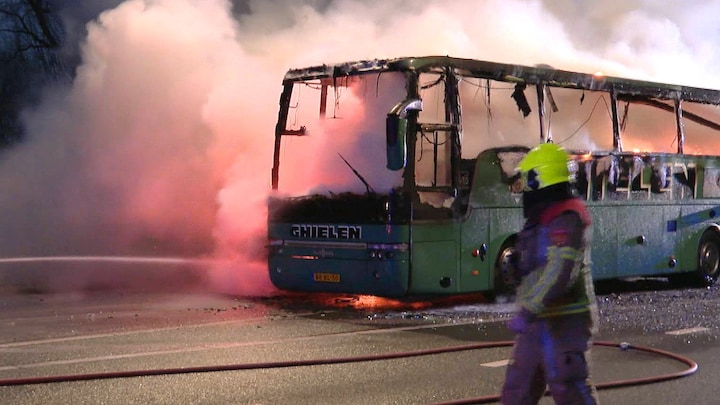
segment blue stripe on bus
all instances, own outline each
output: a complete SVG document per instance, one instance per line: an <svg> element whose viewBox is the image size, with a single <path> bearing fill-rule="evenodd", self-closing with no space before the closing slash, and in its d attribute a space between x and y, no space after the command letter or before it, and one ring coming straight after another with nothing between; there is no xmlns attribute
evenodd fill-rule
<svg viewBox="0 0 720 405"><path fill-rule="evenodd" d="M680 217L679 221L680 223L680 227L685 227L702 223L717 216L718 209L720 211L720 206L717 206L706 210L698 211L698 212Z"/></svg>

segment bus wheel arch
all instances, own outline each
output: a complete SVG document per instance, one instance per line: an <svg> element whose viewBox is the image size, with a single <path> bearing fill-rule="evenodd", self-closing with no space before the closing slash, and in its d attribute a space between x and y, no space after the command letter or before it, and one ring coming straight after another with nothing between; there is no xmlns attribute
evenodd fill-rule
<svg viewBox="0 0 720 405"><path fill-rule="evenodd" d="M704 287L712 286L717 281L720 274L720 227L714 226L706 229L702 234L698 241L697 260L697 264L696 273L698 277L699 284Z"/></svg>
<svg viewBox="0 0 720 405"><path fill-rule="evenodd" d="M515 249L516 235L510 235L502 244L498 251L495 263L493 275L493 296L502 295L511 296L515 294L516 282L514 279L514 271L512 262L512 258L515 253Z"/></svg>

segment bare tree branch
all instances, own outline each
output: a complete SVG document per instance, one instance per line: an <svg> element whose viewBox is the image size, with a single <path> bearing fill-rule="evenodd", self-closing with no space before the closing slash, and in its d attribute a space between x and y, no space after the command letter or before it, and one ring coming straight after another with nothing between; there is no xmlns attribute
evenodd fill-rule
<svg viewBox="0 0 720 405"><path fill-rule="evenodd" d="M39 0L26 0L35 17L35 19L41 30L42 36L35 35L32 37L36 38L39 43L45 44L50 48L54 49L59 47L59 42L52 32L48 18L50 17L51 12L50 8L45 1Z"/></svg>
<svg viewBox="0 0 720 405"><path fill-rule="evenodd" d="M0 14L5 15L11 21L12 27L0 29L0 32L11 34L16 36L18 45L15 53L21 52L32 49L39 49L43 48L56 49L60 47L60 42L53 33L50 26L51 9L44 0L19 0L15 8L11 7L7 4L0 4Z"/></svg>

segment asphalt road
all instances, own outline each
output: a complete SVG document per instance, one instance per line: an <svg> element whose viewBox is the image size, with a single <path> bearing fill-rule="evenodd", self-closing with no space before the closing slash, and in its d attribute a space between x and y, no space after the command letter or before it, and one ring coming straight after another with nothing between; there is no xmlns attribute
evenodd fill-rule
<svg viewBox="0 0 720 405"><path fill-rule="evenodd" d="M353 297L308 297L300 295L258 299L246 299L195 292L130 293L101 291L80 293L32 294L5 294L0 297L0 396L3 404L419 404L458 403L468 399L496 396L502 383L510 347L504 346L386 359L366 359L366 356L414 354L418 351L506 342L513 338L504 325L512 310L511 304L488 304L473 300L397 306ZM601 390L600 397L604 404L717 404L716 376L720 373L719 321L716 313L720 299L720 289L675 289L660 280L645 281L598 286L602 324L597 341L622 342L664 350L697 362L700 369L689 376L656 383ZM679 373L689 367L676 360L640 351L598 346L592 352L594 381L604 383ZM367 360L327 364L327 359ZM542 403L553 403L548 397Z"/></svg>

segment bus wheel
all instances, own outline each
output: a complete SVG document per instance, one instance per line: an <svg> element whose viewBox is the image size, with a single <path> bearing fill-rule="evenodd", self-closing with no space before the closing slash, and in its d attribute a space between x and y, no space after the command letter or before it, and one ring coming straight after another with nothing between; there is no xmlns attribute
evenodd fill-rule
<svg viewBox="0 0 720 405"><path fill-rule="evenodd" d="M698 247L698 264L697 273L699 277L701 285L707 287L713 285L717 280L720 275L720 238L717 231L709 229L702 234Z"/></svg>
<svg viewBox="0 0 720 405"><path fill-rule="evenodd" d="M516 283L514 277L514 267L512 263L513 258L512 258L515 253L514 239L508 239L503 244L498 254L495 265L494 272L494 292L496 296L502 295L510 297L514 296Z"/></svg>

